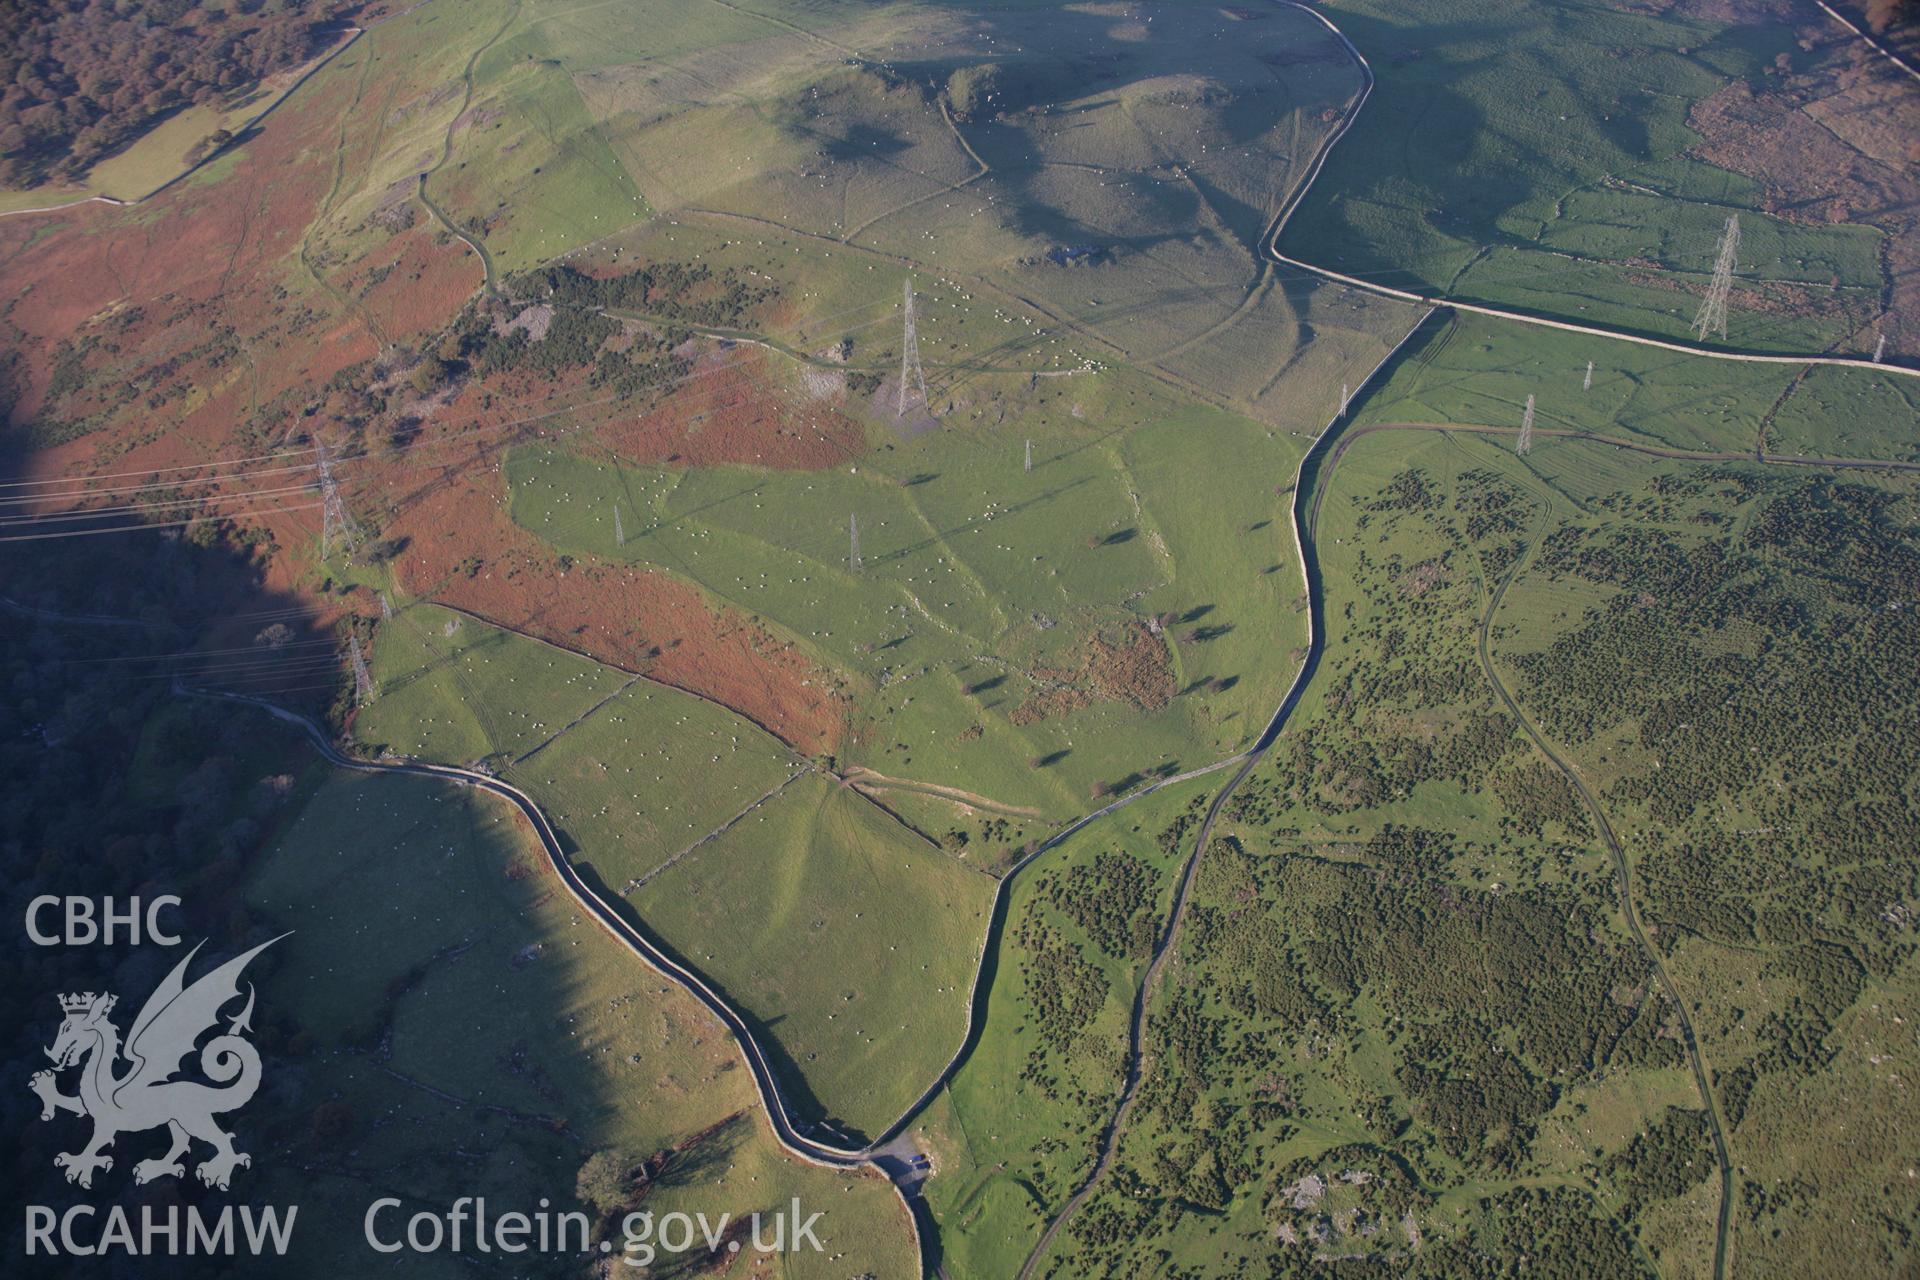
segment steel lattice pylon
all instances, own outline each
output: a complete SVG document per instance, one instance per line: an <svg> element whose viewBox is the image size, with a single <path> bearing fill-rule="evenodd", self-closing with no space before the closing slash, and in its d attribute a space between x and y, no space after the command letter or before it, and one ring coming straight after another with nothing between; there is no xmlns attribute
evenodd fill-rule
<svg viewBox="0 0 1920 1280"><path fill-rule="evenodd" d="M1730 215L1726 222L1712 281L1694 322L1693 330L1702 341L1709 333L1717 331L1723 340L1727 335L1727 305L1741 236L1738 215Z"/></svg>
<svg viewBox="0 0 1920 1280"><path fill-rule="evenodd" d="M316 439L317 466L320 473L323 496L323 526L321 540L321 555L324 560L331 552L334 540L337 535L351 551L353 544L353 532L332 471L332 460L325 442Z"/></svg>
<svg viewBox="0 0 1920 1280"><path fill-rule="evenodd" d="M904 331L897 414L904 417L907 408L909 385L917 386L922 404L931 407L918 346L913 283L910 277L904 284L903 297Z"/></svg>

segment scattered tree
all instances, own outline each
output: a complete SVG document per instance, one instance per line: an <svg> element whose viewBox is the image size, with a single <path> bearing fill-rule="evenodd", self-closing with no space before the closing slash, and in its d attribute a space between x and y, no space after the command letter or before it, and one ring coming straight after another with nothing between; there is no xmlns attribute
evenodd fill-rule
<svg viewBox="0 0 1920 1280"><path fill-rule="evenodd" d="M183 157L183 162L190 166L197 165L214 156L234 142L234 135L225 129L217 129L201 139L190 148Z"/></svg>
<svg viewBox="0 0 1920 1280"><path fill-rule="evenodd" d="M589 1156L576 1175L576 1195L583 1202L603 1213L613 1213L626 1203L631 1193L633 1160L616 1149L609 1148L598 1151Z"/></svg>

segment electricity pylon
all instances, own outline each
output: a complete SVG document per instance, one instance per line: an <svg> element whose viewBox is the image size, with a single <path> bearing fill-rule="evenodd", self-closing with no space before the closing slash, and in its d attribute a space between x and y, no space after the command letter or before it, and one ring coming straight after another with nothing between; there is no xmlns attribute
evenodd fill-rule
<svg viewBox="0 0 1920 1280"><path fill-rule="evenodd" d="M931 408L918 346L913 285L910 278L905 282L903 296L904 332L897 415L904 417L907 406L909 384L917 386L922 403Z"/></svg>
<svg viewBox="0 0 1920 1280"><path fill-rule="evenodd" d="M617 546L624 546L624 532L622 524L620 510L616 501L614 508L614 529Z"/></svg>
<svg viewBox="0 0 1920 1280"><path fill-rule="evenodd" d="M1739 219L1736 213L1728 217L1721 241L1713 278L1693 325L1694 332L1703 341L1710 332L1717 331L1723 340L1727 335L1727 304L1740 241Z"/></svg>
<svg viewBox="0 0 1920 1280"><path fill-rule="evenodd" d="M1535 397L1530 394L1527 399L1522 423L1516 444L1516 454L1525 455L1529 453L1533 442L1535 415Z"/></svg>
<svg viewBox="0 0 1920 1280"><path fill-rule="evenodd" d="M1587 364L1583 385L1583 390L1590 390L1592 385L1594 366L1594 362L1590 360Z"/></svg>
<svg viewBox="0 0 1920 1280"><path fill-rule="evenodd" d="M356 688L356 704L367 705L372 699L372 686L367 667L356 636L350 636L350 653Z"/></svg>
<svg viewBox="0 0 1920 1280"><path fill-rule="evenodd" d="M332 471L332 461L325 442L316 440L316 451L323 495L323 526L321 542L321 555L323 560L330 554L334 539L337 534L350 551L353 545L353 532Z"/></svg>

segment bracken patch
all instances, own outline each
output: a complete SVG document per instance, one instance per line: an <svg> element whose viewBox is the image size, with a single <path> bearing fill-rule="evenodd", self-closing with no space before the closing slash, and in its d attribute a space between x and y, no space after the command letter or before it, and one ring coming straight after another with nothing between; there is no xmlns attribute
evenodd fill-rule
<svg viewBox="0 0 1920 1280"><path fill-rule="evenodd" d="M1040 687L1010 713L1014 724L1028 724L1105 701L1124 701L1144 711L1158 711L1170 702L1177 688L1168 648L1144 623L1129 623L1117 643L1096 632L1086 639L1079 661L1071 667L1036 667L1030 674Z"/></svg>

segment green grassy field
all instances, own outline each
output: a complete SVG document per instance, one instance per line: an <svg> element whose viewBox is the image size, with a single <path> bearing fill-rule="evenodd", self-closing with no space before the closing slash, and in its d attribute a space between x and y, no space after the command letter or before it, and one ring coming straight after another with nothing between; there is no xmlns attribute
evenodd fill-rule
<svg viewBox="0 0 1920 1280"><path fill-rule="evenodd" d="M1739 212L1744 238L1728 334L1732 345L1771 350L1872 349L1881 232L1866 226L1802 226L1763 214L1758 183L1687 156L1698 137L1686 123L1689 107L1735 80L1758 76L1776 56L1794 57L1793 27L1756 12L1750 19L1668 8L1657 12L1464 0L1425 5L1417 16L1367 0L1340 0L1326 9L1376 70L1377 88L1288 231L1284 248L1292 255L1369 279L1668 337L1685 336L1712 268L1727 213Z"/></svg>
<svg viewBox="0 0 1920 1280"><path fill-rule="evenodd" d="M1798 1175L1821 1203L1910 1202L1890 1147L1871 1141L1856 1164L1819 1127L1845 1094L1904 1115L1887 1069L1841 1044L1882 1044L1913 1001L1911 947L1871 902L1909 902L1912 879L1873 833L1916 801L1900 769L1837 774L1854 734L1889 731L1870 694L1911 674L1844 678L1827 635L1869 627L1886 662L1904 664L1914 625L1874 587L1912 573L1911 483L1659 458L1550 438L1517 458L1509 440L1376 431L1323 470L1316 543L1329 596L1326 658L1271 757L1229 802L1201 867L1173 968L1147 1017L1146 1073L1111 1169L1056 1243L1043 1271L1079 1274L1144 1255L1191 1274L1292 1273L1316 1253L1360 1252L1432 1275L1481 1275L1481 1259L1523 1247L1552 1275L1711 1275L1719 1194L1706 1111L1681 1045L1678 1014L1621 917L1618 883L1590 812L1494 695L1487 661L1579 770L1626 844L1637 910L1689 1009L1738 1173L1733 1253L1759 1275L1799 1274L1817 1250L1838 1247L1863 1274L1896 1272L1899 1231L1883 1223L1826 1242L1808 1202L1784 1189ZM1100 1027L1123 1028L1127 983L1108 970L1131 934L1089 902L1135 903L1166 882L1089 865L1117 826L1075 837L1050 882L1017 884L985 1032L973 1058L921 1121L943 1172L930 1191L953 1275L1010 1274L1086 1167L1123 1058L1098 1069Z"/></svg>
<svg viewBox="0 0 1920 1280"><path fill-rule="evenodd" d="M1863 370L1702 360L1619 342L1514 325L1484 317L1462 316L1430 328L1406 348L1356 410L1357 423L1453 423L1518 428L1528 395L1536 397L1537 426L1643 440L1655 446L1710 452L1751 452L1763 438L1767 453L1854 458L1914 459L1920 442L1920 387L1915 380ZM1594 364L1590 389L1584 385L1589 360Z"/></svg>
<svg viewBox="0 0 1920 1280"><path fill-rule="evenodd" d="M1733 1255L1754 1275L1799 1275L1834 1248L1861 1274L1895 1274L1910 1195L1889 1146L1841 1144L1822 1125L1846 1095L1892 1117L1907 1110L1877 1055L1840 1046L1883 1043L1914 1000L1911 950L1898 931L1913 879L1879 836L1916 803L1905 770L1858 770L1855 735L1892 733L1879 697L1908 681L1913 622L1885 604L1884 588L1913 574L1911 482L1646 457L1590 444L1544 439L1523 459L1507 443L1409 432L1359 438L1322 484L1318 545L1330 594L1327 658L1268 766L1231 800L1197 883L1179 965L1149 1016L1148 1072L1110 1174L1054 1249L1075 1271L1142 1250L1193 1273L1300 1267L1310 1252L1366 1251L1435 1274L1481 1274L1476 1259L1528 1245L1537 1266L1554 1275L1711 1275L1719 1196L1706 1114L1679 1042L1677 1015L1622 926L1617 885L1587 811L1494 701L1477 638L1484 619L1493 669L1580 772L1625 844L1638 913L1690 1011L1736 1166ZM1833 1238L1812 1203L1858 1205L1890 1196L1896 1213ZM1863 676L1830 640L1864 627L1878 656ZM1006 1233L1034 1212L978 1202Z"/></svg>
<svg viewBox="0 0 1920 1280"><path fill-rule="evenodd" d="M337 96L347 102L331 155L323 158L333 172L328 193L304 234L301 256L309 275L332 285L313 284L328 309L352 309L366 319L366 303L357 297L367 282L354 278L358 264L391 255L395 238L432 221L418 201L419 176L436 169L449 139L473 134L474 111L463 111L466 67L513 17L517 7L509 0L480 0L455 14L427 4L378 26L313 78L310 93ZM482 216L491 210L454 208L455 217ZM443 194L440 185L430 185L430 194Z"/></svg>
<svg viewBox="0 0 1920 1280"><path fill-rule="evenodd" d="M719 1025L587 923L541 867L539 853L505 804L419 779L330 774L251 880L248 901L291 935L273 950L261 1007L272 1020L279 1085L253 1110L269 1141L255 1144L255 1193L301 1205L293 1272L317 1275L364 1269L371 1256L361 1237L360 1219L378 1195L400 1195L407 1211L447 1209L459 1195L486 1195L492 1211L575 1208L574 1175L591 1152L612 1148L638 1161L677 1149L642 1204L652 1212L746 1213L786 1206L793 1196L825 1214L816 1227L827 1252L782 1257L782 1274L823 1278L861 1271L901 1280L919 1273L903 1208L883 1180L801 1165L779 1152L757 1112L752 1084ZM576 1257L519 1258L519 1274L573 1274ZM464 1274L460 1261L445 1253L414 1258L409 1272Z"/></svg>
<svg viewBox="0 0 1920 1280"><path fill-rule="evenodd" d="M355 720L361 740L417 757L456 763L484 759L538 802L585 873L650 933L711 978L765 1031L803 1108L872 1133L886 1127L931 1080L958 1044L967 988L980 950L993 880L944 852L726 709L437 607L411 604L382 626L373 650L377 697Z"/></svg>
<svg viewBox="0 0 1920 1280"><path fill-rule="evenodd" d="M463 226L481 232L498 269L508 272L542 262L651 216L637 188L606 143L600 123L590 116L575 83L573 66L561 56L554 22L544 20L538 8L527 8L473 65L474 101L455 131L448 161L430 180L436 197Z"/></svg>
<svg viewBox="0 0 1920 1280"><path fill-rule="evenodd" d="M1124 789L1132 780L1211 762L1252 739L1290 676L1284 637L1299 633L1281 500L1297 455L1295 441L1230 414L1115 399L1108 412L1148 423L1119 431L1101 424L1106 412L1036 423L1033 471L1024 471L1025 436L1018 420L989 434L943 430L887 446L853 467L817 472L619 467L547 447L516 450L507 465L514 519L567 552L652 565L693 580L718 598L763 618L853 681L856 732L847 759L885 775L963 787L1001 804L1067 816L1081 810L1093 788ZM1190 466L1196 450L1234 456L1239 466L1209 475ZM850 567L851 522L858 522L861 569ZM1091 667L1082 664L1088 644L1106 645ZM626 541L614 540L616 507Z"/></svg>
<svg viewBox="0 0 1920 1280"><path fill-rule="evenodd" d="M623 673L439 607L422 604L401 609L380 631L368 666L378 696L355 717L355 736L371 747L420 758L456 764L482 760L511 761L541 746L585 713L620 691L630 679Z"/></svg>
<svg viewBox="0 0 1920 1280"><path fill-rule="evenodd" d="M960 1043L966 997L986 931L993 880L912 836L866 800L828 779L810 774L628 896L638 918L737 996L747 1014L771 1030L799 1077L832 1119L873 1135L892 1123L940 1071Z"/></svg>
<svg viewBox="0 0 1920 1280"><path fill-rule="evenodd" d="M1920 461L1920 379L1879 375L1860 370L1819 368L1809 371L1768 423L1767 446L1770 453Z"/></svg>
<svg viewBox="0 0 1920 1280"><path fill-rule="evenodd" d="M1123 1256L1156 1256L1191 1274L1298 1270L1317 1252L1361 1252L1438 1274L1474 1274L1474 1257L1526 1237L1549 1272L1644 1275L1646 1255L1624 1223L1649 1197L1623 1194L1609 1178L1638 1136L1699 1105L1648 986L1648 966L1617 925L1610 873L1585 814L1501 710L1480 668L1475 637L1493 583L1510 570L1552 506L1552 492L1495 448L1433 436L1361 438L1324 484L1316 542L1331 596L1326 658L1271 758L1230 801L1202 864L1174 965L1148 1016L1147 1072L1110 1172L1055 1244L1048 1263L1076 1274ZM997 1246L998 1262L970 1259L965 1274L1002 1274L1023 1256L1060 1194L1019 1197L962 1181L940 1213L966 1248ZM1697 1264L1703 1237L1699 1219L1661 1239L1669 1266ZM998 1023L1046 1023L1048 1000L1033 988L1011 987L1019 1011ZM1097 1126L1112 1106L1092 1091L1087 1119ZM1619 1075L1635 1087L1596 1090Z"/></svg>
<svg viewBox="0 0 1920 1280"><path fill-rule="evenodd" d="M605 416L555 414L498 461L508 515L556 559L657 570L799 650L846 714L835 754L805 758L726 707L418 600L373 625L371 699L346 726L363 749L491 769L535 798L588 881L724 993L763 1036L800 1118L854 1139L893 1122L963 1043L976 961L990 985L967 1060L911 1126L937 1171L925 1190L947 1276L1009 1277L1087 1174L1127 1074L1131 1008L1217 774L1162 790L1097 821L1020 872L1000 934L987 935L995 876L1067 821L1124 793L1248 748L1308 654L1291 516L1301 451L1412 323L1414 312L1264 262L1260 240L1362 82L1340 44L1307 14L1282 6L485 0L397 15L315 76L310 92L342 117L313 155L333 176L311 225L287 238L288 307L365 320L391 389L421 351L474 355L382 465L434 459L442 427L493 429L514 399L589 386ZM1225 806L1143 1028L1142 1082L1107 1171L1039 1274L1306 1275L1349 1270L1440 1277L1709 1277L1716 1248L1719 1126L1733 1154L1732 1275L1902 1274L1919 1211L1906 1148L1915 976L1916 497L1903 477L1763 467L1750 453L1920 460L1920 392L1878 372L1742 365L1466 316L1431 326L1357 403L1347 448L1309 473L1326 648L1281 738ZM315 1205L313 1273L363 1268L353 1225L367 1198L397 1184L421 1207L465 1194L566 1200L588 1153L671 1154L646 1207L743 1212L799 1197L827 1209L828 1253L755 1270L805 1277L916 1275L901 1207L884 1184L783 1159L722 1029L587 922L504 808L415 780L322 776L249 885L250 907L293 933L274 951L267 1048L291 1061L264 1109L260 1189ZM1879 230L1769 218L1759 184L1692 159L1691 105L1793 51L1792 26L1706 5L1526 6L1508 0L1330 1L1380 80L1281 247L1338 271L1651 334L1684 336L1728 212L1746 229L1729 342L1768 350L1870 349L1886 246ZM694 390L605 388L618 362L512 345L473 310L445 331L387 334L367 301L422 226L421 182L514 305L597 306L583 273L689 280L605 311ZM1517 427L1532 395L1540 425L1735 460L1663 458L1545 434L1523 458L1509 436L1392 427ZM930 395L923 411L897 414L901 283L912 280ZM408 394L379 410L307 402L305 416L374 442ZM154 733L136 776L160 813L186 783ZM700 378L743 367L736 402L699 404ZM181 116L113 164L146 164L196 117ZM387 567L312 565L336 587L373 585ZM1635 927L1594 808L1619 832ZM751 301L703 314L694 310L737 283ZM256 419L297 420L292 390ZM523 360L511 385L479 352Z"/></svg>
<svg viewBox="0 0 1920 1280"><path fill-rule="evenodd" d="M1263 812L1293 796L1287 828L1301 840L1354 851L1391 830L1445 831L1450 842L1440 862L1464 885L1560 882L1601 869L1589 824L1565 790L1541 780L1545 762L1525 741L1484 678L1476 650L1478 626L1491 591L1513 566L1551 508L1552 492L1513 465L1500 445L1440 434L1382 432L1356 438L1321 487L1315 547L1332 602L1327 611L1326 657L1272 754L1272 765L1252 777L1238 803Z"/></svg>
<svg viewBox="0 0 1920 1280"><path fill-rule="evenodd" d="M1490 595L1553 508L1554 493L1497 447L1435 436L1375 434L1355 441L1323 486L1316 544L1330 595L1326 657L1271 758L1230 801L1200 870L1176 968L1149 1017L1151 1068L1107 1179L1076 1217L1053 1256L1107 1252L1122 1238L1209 1275L1241 1256L1280 1274L1317 1252L1361 1251L1439 1274L1473 1274L1473 1256L1530 1235L1550 1272L1578 1263L1589 1274L1644 1274L1644 1257L1623 1225L1641 1205L1601 1175L1638 1134L1699 1103L1675 1049L1654 1036L1663 1022L1646 963L1618 924L1611 874L1580 804L1500 708L1478 662L1476 634ZM1699 1262L1703 1241L1698 1218L1665 1242L1670 1266Z"/></svg>

